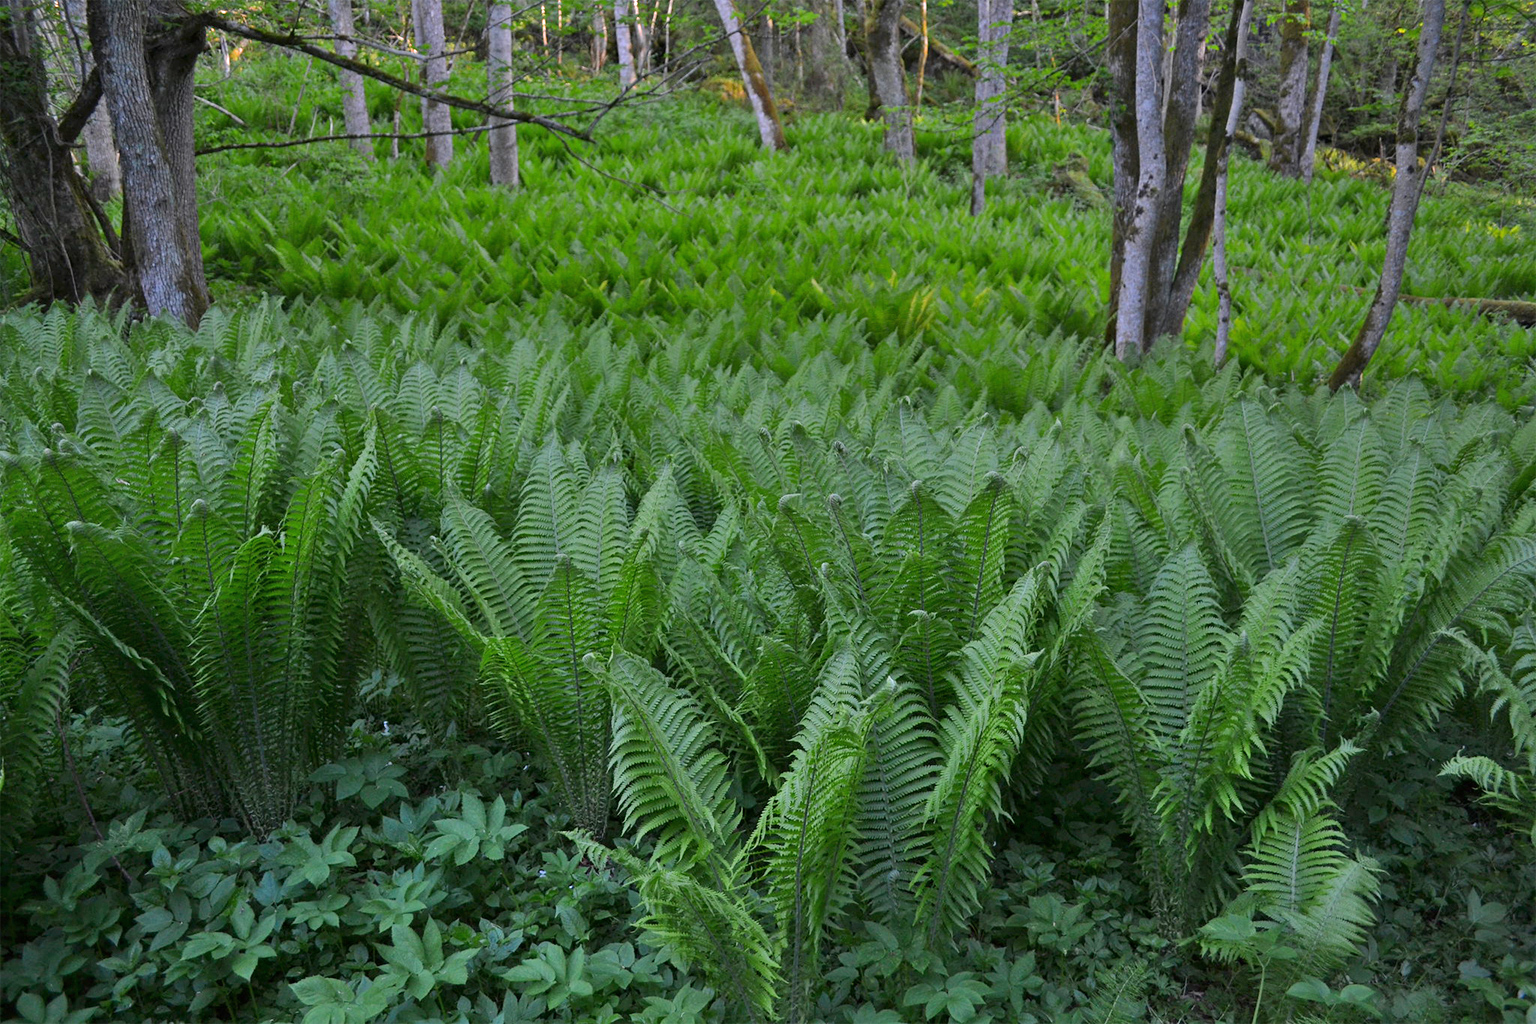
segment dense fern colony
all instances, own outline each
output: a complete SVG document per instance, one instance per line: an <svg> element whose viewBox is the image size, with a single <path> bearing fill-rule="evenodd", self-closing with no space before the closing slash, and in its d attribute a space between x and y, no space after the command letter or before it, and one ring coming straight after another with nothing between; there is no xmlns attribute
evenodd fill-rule
<svg viewBox="0 0 1536 1024"><path fill-rule="evenodd" d="M572 841L594 862L622 865L644 901L648 934L697 968L739 1017L813 1019L834 934L859 920L938 951L957 941L986 896L999 824L1028 809L1052 760L1080 749L1115 796L1162 932L1289 979L1330 976L1372 928L1383 868L1353 848L1343 810L1368 765L1432 732L1458 700L1477 701L1487 743L1444 766L1473 780L1508 824L1536 830L1536 421L1492 403L1459 405L1405 379L1373 399L1288 387L1164 353L1132 373L1074 346L951 352L896 338L873 344L834 318L762 344L723 325L615 342L605 329L560 326L511 337L362 309L281 311L271 304L209 317L198 334L86 313L10 314L1 323L0 649L6 842L20 838L48 780L56 724L69 701L114 715L180 815L232 818L258 836L283 823L310 772L340 755L361 679L388 676L437 736L489 726L511 750L527 750L567 814Z"/></svg>

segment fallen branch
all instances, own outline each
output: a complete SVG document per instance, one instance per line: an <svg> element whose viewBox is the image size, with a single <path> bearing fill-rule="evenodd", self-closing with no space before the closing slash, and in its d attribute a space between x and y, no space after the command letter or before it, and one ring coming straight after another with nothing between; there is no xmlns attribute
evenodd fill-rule
<svg viewBox="0 0 1536 1024"><path fill-rule="evenodd" d="M976 78L979 74L976 64L941 42L929 33L929 49L942 60L972 78ZM903 16L900 23L902 31L915 38L922 38L922 29L908 17Z"/></svg>
<svg viewBox="0 0 1536 1024"><path fill-rule="evenodd" d="M517 122L537 125L556 134L585 141L591 141L588 134L546 117L520 110L511 109L442 92L419 85L354 59L344 57L312 43L299 35L275 33L247 26L220 16L209 14L201 17L203 24L251 40L304 53L318 60L381 82L397 90L448 106Z"/></svg>
<svg viewBox="0 0 1536 1024"><path fill-rule="evenodd" d="M1526 301L1453 296L1441 297L1430 297L1399 294L1398 302L1432 306L1436 305L1450 308L1460 306L1472 309L1479 314L1488 317L1505 316L1522 326L1529 327L1536 326L1536 302ZM1374 294L1372 290L1356 287L1347 287L1349 291L1362 295Z"/></svg>
<svg viewBox="0 0 1536 1024"><path fill-rule="evenodd" d="M492 130L491 124L445 131L406 133L394 133L380 132L322 135L282 141L226 144L196 150L196 154L200 156L235 150L288 148L332 141L346 141L362 139L419 139L439 136L476 134Z"/></svg>

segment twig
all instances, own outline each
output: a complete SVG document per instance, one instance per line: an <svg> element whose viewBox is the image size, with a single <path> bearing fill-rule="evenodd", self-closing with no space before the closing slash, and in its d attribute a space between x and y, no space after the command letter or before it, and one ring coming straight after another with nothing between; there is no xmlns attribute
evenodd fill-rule
<svg viewBox="0 0 1536 1024"><path fill-rule="evenodd" d="M62 746L62 750L81 802L89 822L99 841L105 843L106 839L96 819L86 794L70 749L61 709L56 716L56 721ZM108 853L112 861L129 885L136 885L137 881L121 863L115 853Z"/></svg>
<svg viewBox="0 0 1536 1024"><path fill-rule="evenodd" d="M474 127L432 132L402 133L389 133L377 132L350 134L334 134L275 142L258 142L221 145L197 150L195 154L200 156L235 150L288 148L324 142L364 139L417 139L440 136L477 134L492 130L489 124Z"/></svg>
<svg viewBox="0 0 1536 1024"><path fill-rule="evenodd" d="M243 127L250 127L245 121L235 114L224 107L201 96L194 96L195 100L203 104L228 117Z"/></svg>
<svg viewBox="0 0 1536 1024"><path fill-rule="evenodd" d="M25 252L30 252L30 248L26 244L20 237L3 228L0 228L0 240L13 245Z"/></svg>

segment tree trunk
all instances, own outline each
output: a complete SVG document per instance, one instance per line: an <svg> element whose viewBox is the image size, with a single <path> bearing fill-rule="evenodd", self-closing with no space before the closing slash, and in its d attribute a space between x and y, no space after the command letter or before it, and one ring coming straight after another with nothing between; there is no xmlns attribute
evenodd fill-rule
<svg viewBox="0 0 1536 1024"><path fill-rule="evenodd" d="M370 124L362 76L356 72L341 70L340 77L345 132L349 135L362 136L370 135ZM352 0L329 0L329 13L336 39L335 46L336 52L343 57L355 58L358 46L352 39L354 32ZM366 160L373 160L373 146L369 138L355 138L350 140L351 147Z"/></svg>
<svg viewBox="0 0 1536 1024"><path fill-rule="evenodd" d="M1178 262L1157 332L1161 336L1177 336L1181 334L1213 230L1218 171L1232 139L1226 131L1226 124L1235 101L1235 84L1239 77L1246 77L1245 57L1252 11L1252 0L1233 7L1224 43L1222 66L1217 80L1201 180L1192 213L1178 257Z"/></svg>
<svg viewBox="0 0 1536 1024"><path fill-rule="evenodd" d="M613 12L620 87L626 90L632 87L636 79L632 52L631 15L631 0L614 0L614 8Z"/></svg>
<svg viewBox="0 0 1536 1024"><path fill-rule="evenodd" d="M763 147L770 150L783 150L787 146L778 112L751 41L742 27L733 0L715 0L715 5L744 83L746 95L754 115Z"/></svg>
<svg viewBox="0 0 1536 1024"><path fill-rule="evenodd" d="M1303 144L1303 122L1307 89L1308 49L1307 32L1311 26L1309 0L1287 0L1281 41L1279 90L1276 109L1277 125L1272 147L1270 169L1288 177L1301 177L1300 157Z"/></svg>
<svg viewBox="0 0 1536 1024"><path fill-rule="evenodd" d="M831 109L841 109L843 101L843 91L846 78L846 57L839 45L839 35L834 20L836 14L832 0L810 0L810 9L814 17L808 28L808 60L805 81L805 91L808 98L815 106Z"/></svg>
<svg viewBox="0 0 1536 1024"><path fill-rule="evenodd" d="M205 309L208 301L206 280L200 242L200 227L196 186L195 101L194 93L196 61L207 48L207 29L188 19L183 0L151 0L149 26L153 35L149 45L148 64L154 96L155 111L175 188L175 206L185 247L185 264Z"/></svg>
<svg viewBox="0 0 1536 1024"><path fill-rule="evenodd" d="M99 101L81 132L90 176L90 194L99 203L105 203L121 193L121 175L118 156L105 103ZM79 75L82 83L88 79L95 63L92 51L82 44L87 34L85 0L65 0L65 15L79 58Z"/></svg>
<svg viewBox="0 0 1536 1024"><path fill-rule="evenodd" d="M1115 338L1116 357L1125 360L1149 347L1152 340L1145 328L1152 255L1157 229L1157 219L1166 178L1166 154L1161 116L1162 110L1161 60L1163 51L1163 5L1161 0L1139 0L1136 23L1134 103L1136 142L1139 167L1130 219L1125 233ZM1127 3L1131 0L1112 0L1116 3Z"/></svg>
<svg viewBox="0 0 1536 1024"><path fill-rule="evenodd" d="M930 37L928 15L927 0L920 0L920 48L918 60L916 88L914 94L914 107L920 109L922 105L922 99L930 47Z"/></svg>
<svg viewBox="0 0 1536 1024"><path fill-rule="evenodd" d="M511 108L513 100L512 37L510 3L499 2L491 4L488 23L488 50L489 102ZM517 134L516 124L505 119L492 117L489 135L491 183L515 189L520 186Z"/></svg>
<svg viewBox="0 0 1536 1024"><path fill-rule="evenodd" d="M974 89L976 109L973 124L972 170L973 176L971 214L978 217L985 208L985 180L990 177L1002 177L1007 171L1005 90L1010 28L1013 14L1012 0L978 0L978 62L980 66Z"/></svg>
<svg viewBox="0 0 1536 1024"><path fill-rule="evenodd" d="M633 46L632 51L637 77L649 74L651 67L651 33L644 17L638 0L631 0L634 21L633 30Z"/></svg>
<svg viewBox="0 0 1536 1024"><path fill-rule="evenodd" d="M1216 164L1212 230L1214 237L1213 269L1218 296L1218 319L1215 350L1215 362L1218 367L1224 365L1228 356L1232 317L1226 238L1228 166L1233 140L1240 123L1246 88L1246 43L1248 24L1252 9L1252 0L1243 0L1234 16L1239 26L1231 59L1234 74L1230 87L1227 115L1223 127L1224 140L1215 159Z"/></svg>
<svg viewBox="0 0 1536 1024"><path fill-rule="evenodd" d="M113 258L90 211L82 182L48 108L47 78L33 25L29 0L7 0L0 8L0 183L30 262L33 300L77 302L90 296L105 301L120 299L127 280L120 264Z"/></svg>
<svg viewBox="0 0 1536 1024"><path fill-rule="evenodd" d="M1120 294L1126 244L1134 208L1135 187L1140 171L1136 132L1136 54L1138 6L1136 0L1106 0L1108 26L1107 65L1110 77L1110 121L1113 169L1113 208L1108 321L1106 327L1106 343L1114 346L1118 327Z"/></svg>
<svg viewBox="0 0 1536 1024"><path fill-rule="evenodd" d="M88 0L89 27L107 103L120 152L124 194L124 245L136 288L150 314L171 316L195 327L209 301L203 282L201 248L196 229L195 179L191 178L193 151L191 147L191 68L202 45L203 29L172 30L154 57L157 74L152 75L147 35L150 12L149 0ZM186 124L163 124L162 118L186 117ZM179 9L157 7L156 13L175 15Z"/></svg>
<svg viewBox="0 0 1536 1024"><path fill-rule="evenodd" d="M1177 265L1185 179L1196 130L1196 119L1200 90L1201 50L1210 25L1210 0L1181 0L1178 8L1175 44L1167 78L1167 93L1164 104L1165 180L1156 218L1156 228L1150 266L1144 345L1165 333L1177 334L1182 328L1182 316L1177 327L1166 319L1174 298L1171 289Z"/></svg>
<svg viewBox="0 0 1536 1024"><path fill-rule="evenodd" d="M1387 218L1387 247L1376 293L1353 343L1341 359L1328 383L1334 391L1347 384L1357 387L1365 369L1385 335L1401 289L1411 231L1427 169L1417 168L1419 128L1446 16L1444 0L1424 0L1424 20L1419 37L1415 71L1403 94L1398 122L1395 160L1396 172Z"/></svg>
<svg viewBox="0 0 1536 1024"><path fill-rule="evenodd" d="M871 98L871 104L867 117L879 111L886 122L885 149L902 162L911 162L915 157L915 143L911 112L906 93L900 41L901 0L868 0L865 27Z"/></svg>
<svg viewBox="0 0 1536 1024"><path fill-rule="evenodd" d="M1314 175L1317 145L1323 109L1329 82L1333 52L1340 26L1343 0L1334 0L1326 32L1326 37L1319 54L1319 60L1309 104L1300 163L1301 174L1304 181L1310 184Z"/></svg>
<svg viewBox="0 0 1536 1024"><path fill-rule="evenodd" d="M607 52L607 36L606 21L601 3L594 11L592 27L591 70L594 76L600 74L606 62Z"/></svg>
<svg viewBox="0 0 1536 1024"><path fill-rule="evenodd" d="M427 86L441 91L448 76L442 8L442 0L412 0L417 49L427 55L424 67L424 81ZM425 132L444 133L426 137L426 158L428 163L440 167L447 167L452 160L454 147L452 134L451 112L446 106L434 101L423 99L423 119Z"/></svg>

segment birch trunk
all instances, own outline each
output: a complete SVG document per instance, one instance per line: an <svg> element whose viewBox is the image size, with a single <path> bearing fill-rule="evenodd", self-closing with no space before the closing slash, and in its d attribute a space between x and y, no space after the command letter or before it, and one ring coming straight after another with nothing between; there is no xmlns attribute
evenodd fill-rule
<svg viewBox="0 0 1536 1024"><path fill-rule="evenodd" d="M412 0L417 49L427 55L424 67L424 82L431 88L441 90L448 77L442 5L442 0ZM451 113L448 107L434 101L423 99L423 119L425 132L437 133L426 138L426 157L428 164L447 168L453 157L454 146L452 134Z"/></svg>
<svg viewBox="0 0 1536 1024"><path fill-rule="evenodd" d="M1163 5L1161 0L1139 0L1136 22L1134 108L1139 169L1130 220L1125 232L1115 339L1115 355L1123 360L1149 347L1151 339L1145 328L1151 265L1160 203L1166 176L1166 154L1161 117L1162 108L1161 63L1163 48ZM1130 0L1113 0L1121 4Z"/></svg>
<svg viewBox="0 0 1536 1024"><path fill-rule="evenodd" d="M151 315L172 316L195 328L208 304L196 220L195 180L188 182L193 154L191 147L191 66L200 50L201 29L189 30L180 50L164 56L151 76L146 35L150 13L148 0L88 0L88 13L92 44L100 67L103 90L120 150L124 195L124 244L137 290ZM164 124L162 118L186 117L186 125Z"/></svg>
<svg viewBox="0 0 1536 1024"><path fill-rule="evenodd" d="M631 0L614 0L613 18L621 89L627 90L632 87L636 79L634 62L632 53L631 16L630 12Z"/></svg>
<svg viewBox="0 0 1536 1024"><path fill-rule="evenodd" d="M733 0L715 0L715 5L744 83L746 95L754 115L763 147L772 151L788 148L777 109L750 39L743 29Z"/></svg>
<svg viewBox="0 0 1536 1024"><path fill-rule="evenodd" d="M985 209L985 180L991 177L1001 177L1007 173L1006 108L1003 97L1006 86L1005 70L1008 57L1009 35L1013 13L1012 0L978 0L978 74L974 89L976 109L973 124L972 170L973 176L971 214L978 217Z"/></svg>
<svg viewBox="0 0 1536 1024"><path fill-rule="evenodd" d="M1277 100L1277 129L1274 137L1270 162L1270 169L1288 177L1299 177L1307 87L1308 45L1306 33L1310 27L1310 13L1309 0L1287 0L1281 43L1279 92Z"/></svg>
<svg viewBox="0 0 1536 1024"><path fill-rule="evenodd" d="M498 2L491 4L488 23L488 70L489 103L512 109L514 78L512 62L511 4ZM493 116L490 121L492 128L489 133L490 177L493 184L515 189L520 186L517 133L515 122Z"/></svg>
<svg viewBox="0 0 1536 1024"><path fill-rule="evenodd" d="M900 29L902 0L868 0L865 27L871 95L870 113L880 111L886 124L884 148L902 162L911 162L915 157L915 143L911 111L907 101L901 52Z"/></svg>
<svg viewBox="0 0 1536 1024"><path fill-rule="evenodd" d="M1329 82L1333 52L1340 26L1343 0L1335 0L1330 16L1325 39L1319 54L1319 60L1310 100L1300 163L1301 174L1304 181L1310 184L1314 175L1317 145L1323 109Z"/></svg>
<svg viewBox="0 0 1536 1024"><path fill-rule="evenodd" d="M121 171L106 104L99 101L81 133L90 175L90 193L99 202L103 204L121 193ZM87 34L85 0L66 0L64 8L71 34L78 48L81 82L87 79L95 63L92 51L80 43Z"/></svg>
<svg viewBox="0 0 1536 1024"><path fill-rule="evenodd" d="M370 134L370 125L362 76L358 72L342 70L340 76L345 133L354 136L366 136ZM328 0L329 14L336 39L335 48L338 55L355 59L358 45L353 41L354 25L351 0ZM367 138L352 138L348 143L365 160L373 160L373 143Z"/></svg>
<svg viewBox="0 0 1536 1024"><path fill-rule="evenodd" d="M1417 168L1419 129L1445 20L1445 0L1424 0L1424 22L1419 35L1415 71L1404 91L1398 122L1395 161L1396 171L1387 219L1387 245L1382 269L1375 295L1356 337L1329 379L1329 388L1336 390L1345 385L1358 386L1365 369L1385 335L1401 289L1411 231L1427 169Z"/></svg>
<svg viewBox="0 0 1536 1024"><path fill-rule="evenodd" d="M600 4L594 11L592 27L591 70L593 75L600 74L606 62L607 52L607 37L606 20Z"/></svg>
<svg viewBox="0 0 1536 1024"><path fill-rule="evenodd" d="M26 247L31 270L32 298L45 303L59 300L77 302L90 296L105 300L120 296L127 279L120 264L114 259L88 207L84 187L48 109L48 84L28 0L9 0L0 6L0 189L9 203L17 234Z"/></svg>
<svg viewBox="0 0 1536 1024"><path fill-rule="evenodd" d="M1240 26L1232 56L1234 71L1228 112L1224 127L1224 141L1215 160L1216 166L1212 232L1214 237L1213 269L1218 298L1218 318L1215 348L1215 363L1219 368L1227 361L1232 321L1232 309L1226 244L1228 165L1233 141L1240 122L1246 89L1246 42L1248 22L1252 9L1252 0L1243 0L1237 17Z"/></svg>

